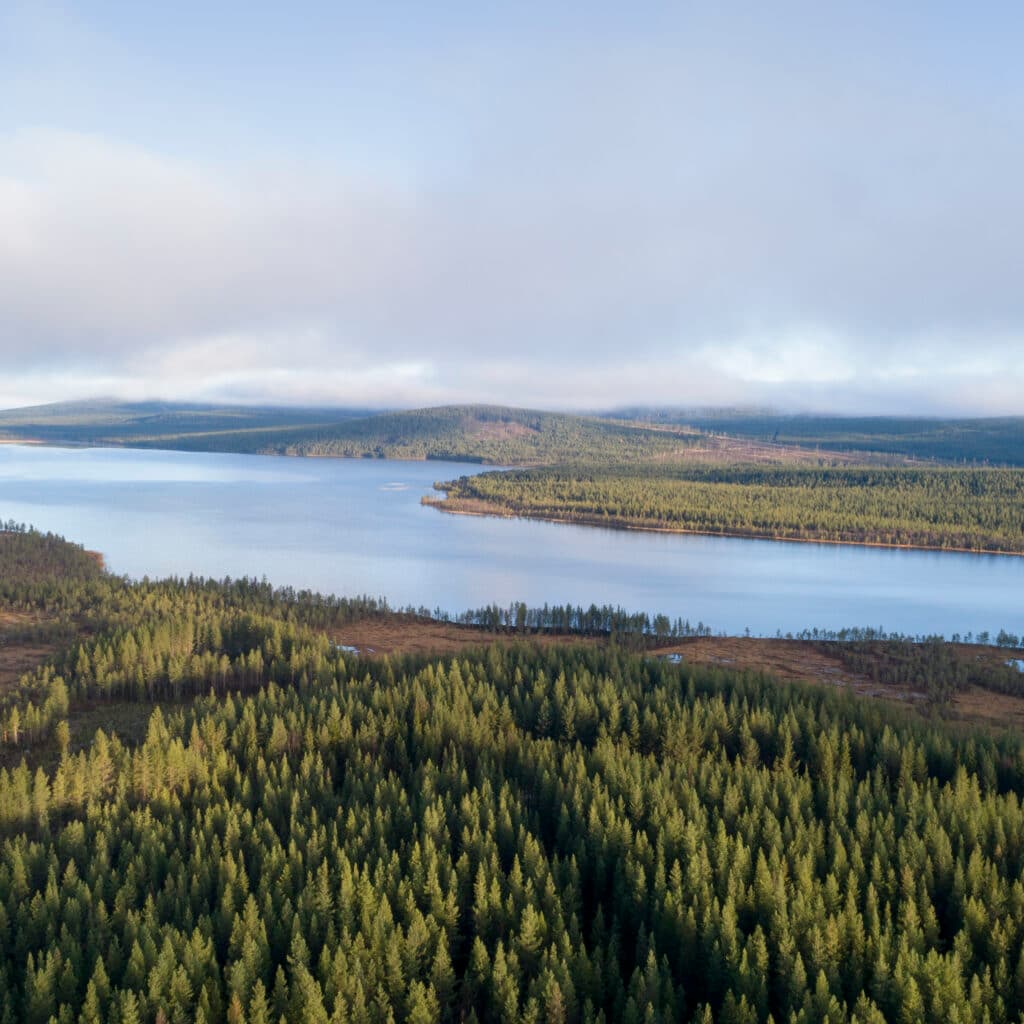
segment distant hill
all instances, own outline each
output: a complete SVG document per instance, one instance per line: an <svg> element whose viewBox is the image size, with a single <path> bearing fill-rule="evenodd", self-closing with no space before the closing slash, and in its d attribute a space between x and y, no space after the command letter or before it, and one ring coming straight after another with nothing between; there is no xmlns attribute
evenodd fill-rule
<svg viewBox="0 0 1024 1024"><path fill-rule="evenodd" d="M0 440L326 457L414 459L442 459L492 465L528 466L590 462L607 464L652 459L657 461L778 462L934 460L938 462L1024 466L1024 418L953 420L891 417L788 416L762 410L631 409L590 416L485 405L459 405L391 412L327 408L244 407L158 402L124 403L88 400L0 411Z"/></svg>
<svg viewBox="0 0 1024 1024"><path fill-rule="evenodd" d="M91 402L59 404L0 413L0 438L49 442L292 455L365 458L444 459L494 465L525 465L582 460L605 462L673 454L696 444L697 434L680 429L616 423L597 418L483 405L450 406L390 413L349 412L334 410L237 408L157 403L126 404Z"/></svg>
<svg viewBox="0 0 1024 1024"><path fill-rule="evenodd" d="M88 444L130 444L140 441L252 430L303 427L324 422L335 422L352 417L369 415L366 410L310 408L221 406L207 404L156 402L125 403L105 400L91 400L50 404L0 411L0 438Z"/></svg>
<svg viewBox="0 0 1024 1024"><path fill-rule="evenodd" d="M300 434L268 446L270 450L302 455L456 460L498 465L525 465L582 460L615 461L673 453L694 443L693 434L604 421L599 419L547 412L492 406L467 405L425 409L366 417Z"/></svg>
<svg viewBox="0 0 1024 1024"><path fill-rule="evenodd" d="M629 408L608 413L605 417L615 420L623 418L661 426L687 426L710 433L827 451L878 453L945 462L1015 466L1024 466L1024 417L942 419L925 417L785 415L765 410L722 409L677 409Z"/></svg>

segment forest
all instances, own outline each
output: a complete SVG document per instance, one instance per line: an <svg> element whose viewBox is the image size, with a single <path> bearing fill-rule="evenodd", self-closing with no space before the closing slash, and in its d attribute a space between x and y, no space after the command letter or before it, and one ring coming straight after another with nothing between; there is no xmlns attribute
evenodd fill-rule
<svg viewBox="0 0 1024 1024"><path fill-rule="evenodd" d="M947 642L940 636L913 641L908 638L889 638L885 640L850 640L839 642L824 641L819 644L826 652L837 654L844 665L886 685L909 686L935 703L947 702L954 694L971 686L978 686L993 692L1024 695L1024 674L1007 660L999 662L970 657L959 645ZM1015 647L1019 638L1003 631L1000 638L1005 647Z"/></svg>
<svg viewBox="0 0 1024 1024"><path fill-rule="evenodd" d="M491 406L451 406L379 415L350 421L311 437L269 445L266 451L289 454L353 457L440 459L502 465L546 464L555 461L583 459L612 462L677 453L697 442L696 433L609 422L595 418Z"/></svg>
<svg viewBox="0 0 1024 1024"><path fill-rule="evenodd" d="M658 465L558 467L482 474L436 485L446 494L444 500L426 499L444 510L519 515L593 525L672 530L790 540L811 540L1013 553L1024 553L1024 470L885 467L718 466Z"/></svg>
<svg viewBox="0 0 1024 1024"><path fill-rule="evenodd" d="M461 655L360 656L327 639L325 627L393 613L376 601L322 597L250 581L128 581L105 572L96 558L59 538L9 524L0 534L0 608L76 627L79 633L5 701L3 744L19 757L0 770L0 1022L198 1021L757 1022L1010 1021L1024 1013L1024 742L1013 730L982 730L828 688L783 684L761 673L666 662L620 641L655 625L610 609L483 609L467 615L492 631ZM113 713L124 700L153 710L136 738L103 729L80 735L77 708L95 703ZM579 632L579 642L541 647L537 636L555 625ZM697 634L686 624L661 622L664 636ZM864 656L877 637L857 637L849 656ZM925 651L920 662L943 672L943 654ZM584 645L585 633L607 632L606 643Z"/></svg>

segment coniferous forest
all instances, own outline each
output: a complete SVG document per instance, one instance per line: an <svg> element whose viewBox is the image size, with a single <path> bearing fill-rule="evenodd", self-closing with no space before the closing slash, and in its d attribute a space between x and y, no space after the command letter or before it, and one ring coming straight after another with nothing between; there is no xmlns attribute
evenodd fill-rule
<svg viewBox="0 0 1024 1024"><path fill-rule="evenodd" d="M760 674L666 663L617 642L548 646L515 637L452 656L360 657L326 640L324 627L385 611L373 602L327 599L256 584L180 580L132 583L104 573L94 557L56 538L16 529L0 534L2 606L79 630L23 687L5 697L5 750L23 755L0 771L0 1022L269 1021L1016 1021L1024 1014L1024 742L1012 732L987 733L820 687L785 685ZM75 707L85 701L114 709L120 700L154 704L142 736L76 735ZM34 728L11 735L11 710L30 718Z"/></svg>
<svg viewBox="0 0 1024 1024"><path fill-rule="evenodd" d="M549 467L463 477L437 486L446 492L446 499L429 502L447 510L521 515L585 524L783 539L1024 553L1024 471L1017 469L759 466L749 465L646 465Z"/></svg>

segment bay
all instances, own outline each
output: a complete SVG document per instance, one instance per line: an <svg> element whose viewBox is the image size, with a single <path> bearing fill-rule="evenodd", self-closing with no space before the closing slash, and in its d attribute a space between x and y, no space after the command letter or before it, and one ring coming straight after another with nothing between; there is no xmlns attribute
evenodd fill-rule
<svg viewBox="0 0 1024 1024"><path fill-rule="evenodd" d="M608 604L705 623L717 632L757 634L868 625L906 633L1024 632L1024 558L620 531L514 519L447 515L419 503L434 483L473 471L464 463L310 459L119 449L0 445L0 519L33 524L103 553L110 571L135 577L178 575L267 577L272 583L339 594L383 596L392 604L457 612L491 603Z"/></svg>

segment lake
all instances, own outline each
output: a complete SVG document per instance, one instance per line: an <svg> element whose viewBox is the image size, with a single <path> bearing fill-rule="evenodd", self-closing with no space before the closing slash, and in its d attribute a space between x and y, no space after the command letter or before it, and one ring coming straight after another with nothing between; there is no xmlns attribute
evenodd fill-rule
<svg viewBox="0 0 1024 1024"><path fill-rule="evenodd" d="M435 482L472 472L466 464L284 458L119 449L73 449L0 444L0 516L52 531L102 553L113 573L133 575L266 576L272 583L347 595L385 596L390 603L457 612L491 603L608 604L707 623L717 632L771 634L813 627L873 626L906 633L1024 632L1024 558L619 531L522 520L447 515L419 503Z"/></svg>

